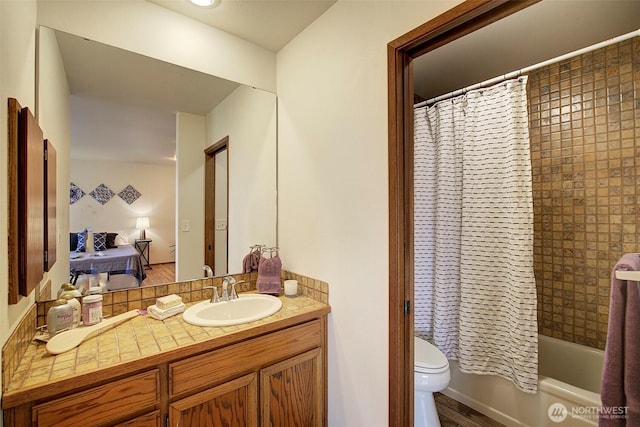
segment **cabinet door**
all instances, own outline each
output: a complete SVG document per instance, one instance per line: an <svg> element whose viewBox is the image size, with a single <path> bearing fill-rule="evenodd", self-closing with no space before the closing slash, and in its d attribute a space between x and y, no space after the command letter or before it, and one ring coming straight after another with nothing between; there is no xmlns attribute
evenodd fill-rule
<svg viewBox="0 0 640 427"><path fill-rule="evenodd" d="M162 427L161 419L160 415L160 411L155 411L141 416L140 416L128 421L117 424L117 427Z"/></svg>
<svg viewBox="0 0 640 427"><path fill-rule="evenodd" d="M322 418L323 408L324 384L322 374L322 361L321 350L317 348L261 370L260 379L261 426L282 426L295 427L322 426L323 422Z"/></svg>
<svg viewBox="0 0 640 427"><path fill-rule="evenodd" d="M190 426L197 427L256 427L258 415L257 404L257 373L252 373L197 394L180 400L171 404L169 408L170 426L174 427L186 427Z"/></svg>

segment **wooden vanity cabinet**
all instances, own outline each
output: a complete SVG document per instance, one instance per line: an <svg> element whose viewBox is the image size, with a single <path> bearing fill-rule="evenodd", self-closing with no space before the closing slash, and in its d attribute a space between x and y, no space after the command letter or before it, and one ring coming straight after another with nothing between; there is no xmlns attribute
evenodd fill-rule
<svg viewBox="0 0 640 427"><path fill-rule="evenodd" d="M323 419L323 399L324 393L321 349L318 348L260 370L260 386L261 426L322 426L326 424Z"/></svg>
<svg viewBox="0 0 640 427"><path fill-rule="evenodd" d="M172 427L187 426L202 427L231 426L246 427L269 426L290 426L319 427L326 426L327 405L326 386L326 315L274 331L266 329L233 343L216 346L215 339L197 346L136 361L138 373L126 376L115 367L110 381L108 368L98 373L99 383L84 382L85 388L60 390L47 394L39 394L43 398L4 409L5 426L101 426Z"/></svg>
<svg viewBox="0 0 640 427"><path fill-rule="evenodd" d="M32 417L33 425L40 427L106 425L112 425L136 418L142 412L154 410L160 398L159 375L159 369L153 370L98 386L81 392L72 394L35 405L32 410Z"/></svg>
<svg viewBox="0 0 640 427"><path fill-rule="evenodd" d="M228 426L323 426L325 410L325 376L323 352L324 344L324 326L320 320L310 322L232 345L219 350L176 362L169 366L171 400L169 412L169 425L173 427ZM185 398L173 399L196 390L200 391Z"/></svg>
<svg viewBox="0 0 640 427"><path fill-rule="evenodd" d="M236 426L257 427L258 423L257 410L257 375L253 373L225 383L221 385L170 404L169 411L169 426L191 426L195 427L220 426Z"/></svg>

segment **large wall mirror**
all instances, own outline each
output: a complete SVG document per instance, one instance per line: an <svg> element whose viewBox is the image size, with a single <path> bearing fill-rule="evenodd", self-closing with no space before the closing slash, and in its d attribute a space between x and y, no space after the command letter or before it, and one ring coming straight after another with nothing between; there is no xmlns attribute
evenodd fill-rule
<svg viewBox="0 0 640 427"><path fill-rule="evenodd" d="M69 148L69 178L70 192L68 218L58 217L58 223L69 223L69 232L78 232L88 228L96 232L118 233L116 244L122 240L133 244L143 230L136 228L138 218L149 218L144 232L146 240L150 240L150 265L175 263L175 277L167 277L167 282L202 278L205 259L205 199L214 195L205 192L205 171L206 149L227 137L226 162L227 193L226 212L213 219L214 235L227 244L214 249L226 253L222 265L211 265L215 275L241 273L243 258L254 244L277 245L276 158L276 98L274 94L46 27L39 27L38 82L45 81L50 70L61 65L51 63L57 59L62 65L68 86ZM44 110L51 91L39 83L38 92L40 113L50 115L55 112ZM59 254L65 253L67 230L59 226ZM51 283L54 294L61 284ZM67 262L64 256L59 256L58 262Z"/></svg>

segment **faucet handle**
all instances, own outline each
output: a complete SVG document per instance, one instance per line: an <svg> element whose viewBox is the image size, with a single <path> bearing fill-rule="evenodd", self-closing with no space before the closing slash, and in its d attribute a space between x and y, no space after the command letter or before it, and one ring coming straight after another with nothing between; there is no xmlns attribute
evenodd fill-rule
<svg viewBox="0 0 640 427"><path fill-rule="evenodd" d="M212 303L216 303L220 302L220 299L218 294L217 287L213 286L204 286L203 289L205 289L209 288L213 290L212 293L212 297L210 301Z"/></svg>
<svg viewBox="0 0 640 427"><path fill-rule="evenodd" d="M229 298L230 300L239 298L237 293L236 290L236 285L247 282L244 280L240 280L242 281L236 281L236 282L232 284L231 296Z"/></svg>

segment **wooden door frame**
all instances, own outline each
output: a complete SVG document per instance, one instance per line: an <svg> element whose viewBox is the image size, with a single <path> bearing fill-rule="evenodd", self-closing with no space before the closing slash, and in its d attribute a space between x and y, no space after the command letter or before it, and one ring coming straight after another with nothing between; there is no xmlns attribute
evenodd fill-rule
<svg viewBox="0 0 640 427"><path fill-rule="evenodd" d="M396 39L388 44L388 114L389 232L389 426L413 426L413 338L414 332L413 303L413 74L412 63L413 59L529 6L541 0L468 0Z"/></svg>
<svg viewBox="0 0 640 427"><path fill-rule="evenodd" d="M215 267L215 205L216 195L215 191L216 187L215 175L215 156L222 151L227 150L227 199L228 201L229 189L229 136L227 135L212 145L204 149L205 159L205 219L204 223L205 233L205 237L204 258L205 264L210 266L216 276ZM229 205L227 201L227 256L228 254L228 240L229 236L228 221ZM213 248L211 255L211 260L208 256L207 244L211 243ZM228 271L228 255L227 257L227 273ZM208 189L212 190L210 193Z"/></svg>

